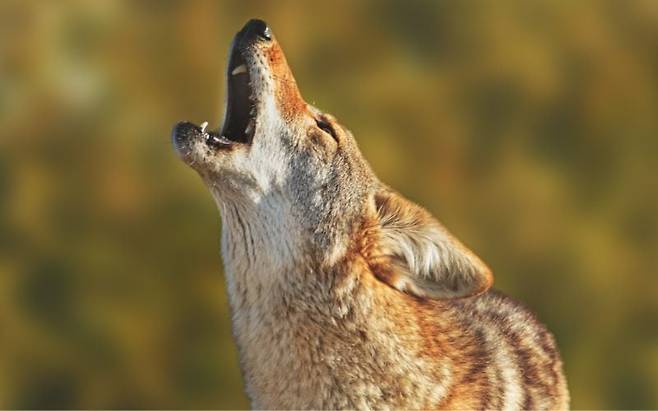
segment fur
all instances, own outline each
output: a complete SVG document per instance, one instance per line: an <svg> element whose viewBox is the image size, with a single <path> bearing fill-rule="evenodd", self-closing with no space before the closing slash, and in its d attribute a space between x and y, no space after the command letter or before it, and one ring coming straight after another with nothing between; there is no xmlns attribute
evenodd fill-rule
<svg viewBox="0 0 658 411"><path fill-rule="evenodd" d="M307 104L301 96L278 42L273 38L243 45L235 38L247 63L256 110L253 142L219 150L208 147L200 133L185 135L179 130L174 133L175 148L183 160L200 174L216 200L222 219L222 250L232 314L233 331L239 350L243 376L253 408L286 409L568 409L569 397L555 340L527 309L491 288L493 278L490 270L478 257L458 241L423 208L407 200L379 181L363 158L352 135L331 116Z"/></svg>

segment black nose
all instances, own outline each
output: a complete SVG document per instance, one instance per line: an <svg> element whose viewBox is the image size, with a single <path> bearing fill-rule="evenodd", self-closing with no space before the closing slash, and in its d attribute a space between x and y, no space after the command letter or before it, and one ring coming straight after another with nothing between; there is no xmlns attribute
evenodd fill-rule
<svg viewBox="0 0 658 411"><path fill-rule="evenodd" d="M242 35L246 37L257 36L263 39L268 40L272 38L270 30L265 21L258 19L250 19L245 25L241 31Z"/></svg>

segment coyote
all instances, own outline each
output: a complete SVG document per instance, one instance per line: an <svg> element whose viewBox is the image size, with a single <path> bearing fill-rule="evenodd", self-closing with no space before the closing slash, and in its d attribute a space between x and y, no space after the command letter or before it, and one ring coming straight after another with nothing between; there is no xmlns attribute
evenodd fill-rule
<svg viewBox="0 0 658 411"><path fill-rule="evenodd" d="M570 401L555 339L526 308L491 288L493 277L488 267L426 211L379 181L361 154L351 133L331 116L303 101L280 45L265 22L251 19L234 37L228 62L228 89L224 122L221 132L187 122L178 123L173 130L173 144L178 156L201 176L214 197L222 218L222 248L235 338L246 388L254 408L281 409L567 409Z"/></svg>

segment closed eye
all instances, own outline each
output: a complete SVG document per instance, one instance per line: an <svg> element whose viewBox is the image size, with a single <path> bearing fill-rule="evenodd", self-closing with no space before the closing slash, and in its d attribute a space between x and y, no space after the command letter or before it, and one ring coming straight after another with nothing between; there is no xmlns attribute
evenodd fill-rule
<svg viewBox="0 0 658 411"><path fill-rule="evenodd" d="M320 118L315 120L318 127L319 128L325 132L332 136L333 139L337 141L337 139L335 131L329 122L325 121L325 120Z"/></svg>

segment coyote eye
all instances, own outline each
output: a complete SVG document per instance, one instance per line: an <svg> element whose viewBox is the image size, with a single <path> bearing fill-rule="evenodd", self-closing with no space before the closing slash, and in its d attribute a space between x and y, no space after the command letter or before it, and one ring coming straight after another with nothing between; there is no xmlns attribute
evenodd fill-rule
<svg viewBox="0 0 658 411"><path fill-rule="evenodd" d="M334 140L337 140L336 134L333 128L330 123L322 119L316 119L316 125L322 130L328 134L331 135Z"/></svg>

